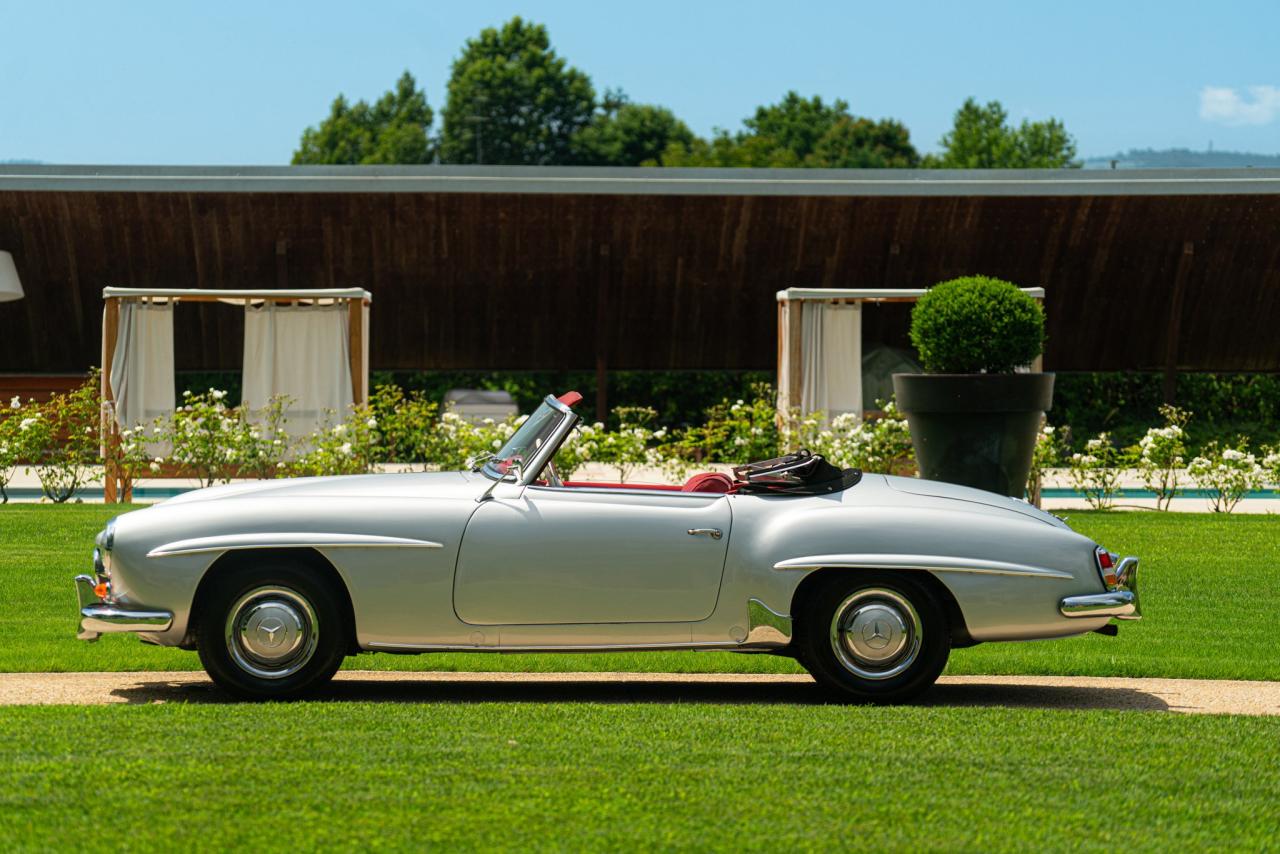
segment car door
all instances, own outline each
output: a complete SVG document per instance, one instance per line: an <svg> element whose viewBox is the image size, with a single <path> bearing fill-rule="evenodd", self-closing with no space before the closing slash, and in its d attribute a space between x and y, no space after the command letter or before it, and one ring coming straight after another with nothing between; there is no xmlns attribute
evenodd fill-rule
<svg viewBox="0 0 1280 854"><path fill-rule="evenodd" d="M529 486L514 497L495 497L479 504L464 533L455 574L454 610L465 623L480 625L523 625L697 621L709 617L716 605L732 520L729 497L704 493Z"/></svg>

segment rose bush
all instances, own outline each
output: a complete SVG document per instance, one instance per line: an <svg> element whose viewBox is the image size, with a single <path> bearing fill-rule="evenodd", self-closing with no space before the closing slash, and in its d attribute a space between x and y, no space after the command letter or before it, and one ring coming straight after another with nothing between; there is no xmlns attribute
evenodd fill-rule
<svg viewBox="0 0 1280 854"><path fill-rule="evenodd" d="M1209 493L1209 501L1214 512L1230 513L1249 490L1262 489L1267 474L1254 455L1248 451L1247 442L1241 439L1235 447L1221 445L1218 441L1210 442L1188 466L1188 474L1197 485Z"/></svg>
<svg viewBox="0 0 1280 854"><path fill-rule="evenodd" d="M1121 452L1115 446L1109 434L1104 432L1086 442L1084 453L1073 453L1068 459L1070 480L1092 508L1100 510L1108 509L1113 506L1115 498L1122 493L1119 486L1123 459Z"/></svg>

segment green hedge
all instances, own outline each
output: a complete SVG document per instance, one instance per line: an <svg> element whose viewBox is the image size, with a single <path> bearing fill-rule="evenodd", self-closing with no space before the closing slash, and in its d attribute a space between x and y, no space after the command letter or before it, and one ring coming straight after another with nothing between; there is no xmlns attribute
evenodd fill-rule
<svg viewBox="0 0 1280 854"><path fill-rule="evenodd" d="M1102 430L1111 431L1119 445L1133 444L1150 426L1162 423L1157 409L1162 401L1162 375L1158 373L1117 372L1111 373L1058 373L1050 423L1060 427L1070 426L1075 448ZM1257 444L1280 442L1280 374L1183 374L1178 377L1176 404L1194 413L1187 430L1193 450L1210 440L1232 440L1239 434L1247 435ZM706 409L724 400L751 399L751 385L775 380L772 372L762 371L618 371L610 373L609 407L649 406L658 411L658 423L670 426L702 424ZM545 394L575 388L586 396L584 413L594 414L595 373L587 371L474 372L373 372L373 384L393 382L408 390L418 390L437 401L451 388L504 389L510 391L523 411L531 411ZM240 372L185 372L178 375L178 395L186 388L196 392L212 387L228 390L228 405L239 404Z"/></svg>
<svg viewBox="0 0 1280 854"><path fill-rule="evenodd" d="M1162 423L1157 409L1163 401L1162 392L1163 377L1161 373L1113 372L1105 373L1057 373L1053 406L1048 421L1059 428L1070 426L1072 446L1078 449L1087 439L1105 430L1111 432L1118 447L1134 444L1149 427ZM1241 434L1250 438L1252 447L1280 442L1280 374L1182 374L1177 377L1175 404L1193 413L1187 428L1190 449L1195 452L1208 441L1232 441Z"/></svg>
<svg viewBox="0 0 1280 854"><path fill-rule="evenodd" d="M724 400L751 399L753 384L774 382L775 376L771 371L705 371L613 371L609 373L608 404L610 410L631 406L646 406L657 410L659 423L671 427L704 423L706 409ZM557 394L573 389L584 395L584 403L580 410L590 418L595 414L595 371L373 371L370 385L396 384L407 392L420 391L430 400L441 401L447 391L457 388L477 388L509 391L523 412L532 411L547 393ZM197 393L212 387L227 391L228 406L238 406L241 396L241 374L237 371L211 372L182 372L178 376L178 398L185 389Z"/></svg>

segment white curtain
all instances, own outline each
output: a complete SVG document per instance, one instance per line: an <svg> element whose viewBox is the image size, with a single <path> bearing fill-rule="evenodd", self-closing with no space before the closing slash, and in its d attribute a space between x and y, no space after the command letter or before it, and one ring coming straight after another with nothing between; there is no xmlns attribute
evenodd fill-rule
<svg viewBox="0 0 1280 854"><path fill-rule="evenodd" d="M862 410L861 343L861 303L833 304L805 300L802 304L801 330L802 386L799 405L805 413L821 411L830 419L847 412L856 413L860 418Z"/></svg>
<svg viewBox="0 0 1280 854"><path fill-rule="evenodd" d="M119 307L119 323L109 379L115 400L115 417L121 427L127 429L143 424L149 425L153 419L170 414L175 407L175 384L173 338L173 303L153 304L122 301Z"/></svg>
<svg viewBox="0 0 1280 854"><path fill-rule="evenodd" d="M294 436L305 436L325 421L330 409L338 420L344 418L353 399L349 354L348 313L344 305L283 307L267 303L260 307L246 307L242 403L251 411L260 410L275 395L287 395L291 400L287 413L287 431Z"/></svg>

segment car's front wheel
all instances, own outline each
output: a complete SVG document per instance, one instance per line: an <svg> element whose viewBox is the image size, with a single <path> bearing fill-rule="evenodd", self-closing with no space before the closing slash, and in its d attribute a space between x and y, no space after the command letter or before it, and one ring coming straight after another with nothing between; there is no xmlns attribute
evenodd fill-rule
<svg viewBox="0 0 1280 854"><path fill-rule="evenodd" d="M245 699L291 699L325 685L340 665L348 645L340 601L331 584L301 563L274 562L244 563L214 578L197 618L196 638L200 660L215 683L232 694Z"/></svg>
<svg viewBox="0 0 1280 854"><path fill-rule="evenodd" d="M866 702L891 703L908 701L932 685L946 664L951 646L944 608L926 586L906 575L852 571L833 574L821 580L798 605L797 656L818 682L843 698Z"/></svg>

